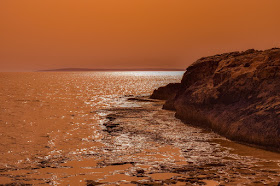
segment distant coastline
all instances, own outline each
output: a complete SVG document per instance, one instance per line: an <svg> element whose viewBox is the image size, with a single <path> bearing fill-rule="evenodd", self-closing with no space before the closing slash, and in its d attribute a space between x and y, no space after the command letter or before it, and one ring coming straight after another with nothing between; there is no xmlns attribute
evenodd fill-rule
<svg viewBox="0 0 280 186"><path fill-rule="evenodd" d="M35 72L60 72L77 71L185 71L185 69L176 69L156 68L139 68L123 69L98 69L82 68L62 68L58 69L51 69L39 70Z"/></svg>

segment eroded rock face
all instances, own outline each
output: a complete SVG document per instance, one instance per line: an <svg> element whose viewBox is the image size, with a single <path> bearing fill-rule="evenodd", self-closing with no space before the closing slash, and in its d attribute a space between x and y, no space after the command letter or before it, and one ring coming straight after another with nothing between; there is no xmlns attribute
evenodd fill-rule
<svg viewBox="0 0 280 186"><path fill-rule="evenodd" d="M159 87L158 89L154 90L154 91L150 98L153 99L167 100L175 97L175 96L181 85L180 83L171 83L169 84L164 87Z"/></svg>
<svg viewBox="0 0 280 186"><path fill-rule="evenodd" d="M212 56L199 59L189 67L187 69L183 77L180 85L174 91L176 96L167 97L167 101L164 108L168 109L172 109L176 111L176 116L186 122L191 124L210 128L219 133L231 139L260 146L273 150L280 151L280 48L274 48L269 50L259 51L251 49L244 52L235 52ZM161 88L153 93L152 98L160 98L161 92L165 95L166 90L168 86Z"/></svg>

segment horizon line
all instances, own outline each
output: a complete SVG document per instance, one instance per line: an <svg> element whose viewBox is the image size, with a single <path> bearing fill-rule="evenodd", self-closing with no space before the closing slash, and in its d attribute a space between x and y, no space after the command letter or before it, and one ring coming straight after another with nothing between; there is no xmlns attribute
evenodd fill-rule
<svg viewBox="0 0 280 186"><path fill-rule="evenodd" d="M60 68L56 69L50 69L38 70L34 72L51 72L58 71L56 72L63 71L184 71L187 69L173 68L131 68L127 69L123 68L114 69L100 68L95 69L87 68Z"/></svg>

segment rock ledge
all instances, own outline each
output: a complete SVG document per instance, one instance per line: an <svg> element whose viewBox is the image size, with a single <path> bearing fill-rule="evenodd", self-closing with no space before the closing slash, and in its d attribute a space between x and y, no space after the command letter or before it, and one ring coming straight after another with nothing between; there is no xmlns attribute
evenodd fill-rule
<svg viewBox="0 0 280 186"><path fill-rule="evenodd" d="M262 51L252 49L242 52L236 52L226 53L208 57L201 58L187 68L180 84L170 84L155 90L151 97L155 99L163 99L167 100L163 108L177 111L175 116L187 123L198 126L209 128L230 139L241 142L259 146L263 148L276 151L280 151L280 48L273 48L268 50Z"/></svg>

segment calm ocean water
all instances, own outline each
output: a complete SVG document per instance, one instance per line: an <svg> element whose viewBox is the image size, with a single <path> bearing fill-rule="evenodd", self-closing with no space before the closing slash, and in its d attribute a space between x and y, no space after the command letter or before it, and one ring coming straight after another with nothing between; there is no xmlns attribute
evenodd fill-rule
<svg viewBox="0 0 280 186"><path fill-rule="evenodd" d="M151 94L154 89L172 82L179 82L182 76L183 72L45 72L28 72L26 73L0 73L0 156L0 168L14 168L34 166L38 162L52 156L66 156L88 150L87 148L91 146L90 140L98 139L101 135L95 130L95 126L99 124L98 115L94 111L110 107L114 107L118 102L118 98L125 95L132 95Z"/></svg>

